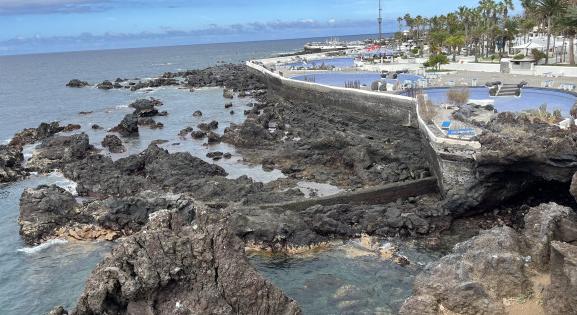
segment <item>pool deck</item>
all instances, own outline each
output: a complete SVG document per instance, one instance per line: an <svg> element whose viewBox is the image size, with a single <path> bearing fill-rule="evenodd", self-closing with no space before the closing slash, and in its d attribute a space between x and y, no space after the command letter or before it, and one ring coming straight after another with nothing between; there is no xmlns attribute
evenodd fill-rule
<svg viewBox="0 0 577 315"><path fill-rule="evenodd" d="M577 87L577 77L560 76L556 77L550 77L533 75L511 74L491 72L467 71L460 70L437 74L439 78L430 80L430 86L435 87L448 86L450 82L454 82L455 85L466 86L471 86L473 80L477 78L477 86L484 86L485 83L491 81L500 81L504 83L516 84L522 81L526 81L530 87L543 87L543 83L546 81L551 81L551 88L558 88L562 84L573 84Z"/></svg>

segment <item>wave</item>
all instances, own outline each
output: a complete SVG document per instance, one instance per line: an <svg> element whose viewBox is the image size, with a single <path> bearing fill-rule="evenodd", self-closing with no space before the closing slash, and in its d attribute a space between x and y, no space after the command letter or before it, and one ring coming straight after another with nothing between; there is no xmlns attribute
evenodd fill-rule
<svg viewBox="0 0 577 315"><path fill-rule="evenodd" d="M28 247L17 249L17 252L21 252L27 254L34 254L42 251L48 248L57 245L61 245L66 244L69 242L67 240L59 239L54 239L33 247Z"/></svg>
<svg viewBox="0 0 577 315"><path fill-rule="evenodd" d="M118 105L114 107L116 108L114 109L122 109L130 107L127 105Z"/></svg>

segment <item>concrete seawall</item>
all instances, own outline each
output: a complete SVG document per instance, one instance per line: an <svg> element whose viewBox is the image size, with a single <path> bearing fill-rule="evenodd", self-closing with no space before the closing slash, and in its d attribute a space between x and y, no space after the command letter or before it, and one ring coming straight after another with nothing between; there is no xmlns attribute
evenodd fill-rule
<svg viewBox="0 0 577 315"><path fill-rule="evenodd" d="M327 206L341 204L351 204L366 205L385 204L393 202L400 199L405 199L426 194L437 193L436 179L432 177L422 179L413 181L395 183L363 189L352 192L348 192L326 197L305 200L281 204L271 205L264 205L260 208L280 207L287 210L300 211L304 210L312 206L319 205Z"/></svg>
<svg viewBox="0 0 577 315"><path fill-rule="evenodd" d="M247 62L247 66L255 73L263 77L269 88L279 95L288 99L310 101L327 106L334 106L342 108L346 108L361 112L371 112L383 114L398 118L400 123L417 127L415 100L413 98L397 95L331 86L285 78L278 73L273 72L261 65L251 62Z"/></svg>

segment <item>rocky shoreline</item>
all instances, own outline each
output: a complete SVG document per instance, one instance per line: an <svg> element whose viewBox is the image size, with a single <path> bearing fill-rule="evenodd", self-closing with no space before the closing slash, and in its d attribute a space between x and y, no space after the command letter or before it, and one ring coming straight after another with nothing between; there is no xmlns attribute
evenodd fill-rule
<svg viewBox="0 0 577 315"><path fill-rule="evenodd" d="M234 145L247 162L282 171L287 178L264 184L245 176L231 180L224 169L185 152L171 153L154 143L141 153L114 160L94 147L85 133L61 135L62 131L71 132L81 128L76 125L43 124L16 134L9 145L0 146L0 182L11 182L22 179L32 172L47 173L57 169L77 184L76 191L81 200L58 186L43 186L27 189L20 199L20 234L27 244L34 245L56 238L117 241L113 252L93 272L78 303L69 314L163 314L230 313L301 314L299 306L255 271L244 255L245 245L280 254L366 235L373 237L399 237L418 240L430 248L446 247L445 236L454 232L458 219L473 223L476 231L491 228L455 246L453 252L427 267L416 280L413 295L403 306L401 314L438 314L444 310L464 314L503 314L507 311L502 299L531 295L531 271L551 274L551 284L544 289L543 302L561 305L566 313L577 312L573 274L566 272L567 266L576 266L574 245L577 240L577 219L573 209L552 203L517 207L511 211L522 218L505 223L497 216L486 217L487 224L479 224L475 218L463 218L464 210L489 191L485 185L470 194L455 194L455 199L445 200L436 193L380 205L353 205L315 206L299 211L271 205L305 198L293 183L302 180L329 183L344 189L353 190L385 183L395 183L430 177L431 171L419 130L385 116L371 115L324 104L284 99L267 90L263 80L242 65L221 65L207 69L168 73L148 81L116 79L98 84L99 89L129 89L133 91L160 86L172 86L191 90L207 86L223 88L223 101L242 96L255 99L243 123L228 126L222 134L216 134L219 121L183 128L179 135L183 139L206 139L206 145L222 142ZM478 183L511 167L530 167L534 174L548 180L565 181L574 175L572 135L558 134L555 150L546 152L534 142L533 152L513 152L515 139L499 138L498 129L517 122L501 115L481 138L485 151L480 155L479 168L485 170ZM126 152L125 140L139 136L139 128L163 128L153 118L171 114L159 110L163 102L155 99L141 99L129 105L134 110L108 133L101 146L111 153ZM507 204L504 196L500 204L472 211L481 216ZM38 144L32 156L25 162L22 152L24 145ZM72 79L67 86L74 88L89 86L87 82ZM227 152L212 152L211 159L228 158ZM550 134L538 131L529 121L525 124L532 134ZM537 196L537 201L555 201L555 196ZM63 307L57 307L50 314L67 314ZM524 186L515 186L512 192L522 192ZM498 286L502 279L509 279L507 286Z"/></svg>

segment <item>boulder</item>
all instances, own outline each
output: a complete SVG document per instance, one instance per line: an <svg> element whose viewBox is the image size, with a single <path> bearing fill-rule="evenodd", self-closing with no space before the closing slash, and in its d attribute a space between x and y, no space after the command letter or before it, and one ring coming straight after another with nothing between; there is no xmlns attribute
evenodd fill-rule
<svg viewBox="0 0 577 315"><path fill-rule="evenodd" d="M103 147L108 148L111 153L121 153L126 152L126 148L123 144L121 139L115 135L106 135L101 144L102 144Z"/></svg>
<svg viewBox="0 0 577 315"><path fill-rule="evenodd" d="M204 114L200 111L196 111L193 113L193 117L202 117L203 115Z"/></svg>
<svg viewBox="0 0 577 315"><path fill-rule="evenodd" d="M187 127L181 130L180 131L178 135L181 137L185 137L191 133L191 132L195 130L191 127Z"/></svg>
<svg viewBox="0 0 577 315"><path fill-rule="evenodd" d="M160 113L156 108L156 106L162 106L163 104L162 102L156 99L139 99L129 105L129 107L136 109L134 113L141 117L152 117L156 116Z"/></svg>
<svg viewBox="0 0 577 315"><path fill-rule="evenodd" d="M22 152L22 148L20 147L5 145L0 145L0 183L12 182L20 179L27 175L27 173L22 166L24 159Z"/></svg>
<svg viewBox="0 0 577 315"><path fill-rule="evenodd" d="M211 314L301 314L298 305L254 270L244 254L244 244L240 242L222 220L197 218L192 225L188 225L182 217L170 211L163 211L153 216L145 230L121 241L104 261L97 266L86 283L85 289L71 314Z"/></svg>
<svg viewBox="0 0 577 315"><path fill-rule="evenodd" d="M71 79L66 85L67 87L76 88L81 88L89 85L89 83L85 81L83 81L76 79Z"/></svg>
<svg viewBox="0 0 577 315"><path fill-rule="evenodd" d="M238 147L258 147L270 144L270 141L274 140L274 136L267 129L253 121L248 120L243 123L244 124L238 125L231 124L231 127L226 129L223 136L223 141Z"/></svg>
<svg viewBox="0 0 577 315"><path fill-rule="evenodd" d="M106 80L101 83L100 82L97 86L98 89L109 90L114 88L114 87L113 83L107 80Z"/></svg>
<svg viewBox="0 0 577 315"><path fill-rule="evenodd" d="M76 215L75 208L78 206L73 195L64 189L54 185L50 186L40 186L34 189L31 188L24 191L20 199L20 214L18 222L20 226L20 234L26 244L31 245L40 243L52 234L54 230L70 221Z"/></svg>
<svg viewBox="0 0 577 315"><path fill-rule="evenodd" d="M461 314L504 314L503 298L515 297L529 294L532 286L525 272L525 260L521 253L523 244L522 239L514 230L508 227L498 227L481 233L472 239L456 245L452 253L428 265L423 272L416 277L414 284L413 297L406 302L401 309L401 314L417 314L422 309L432 310L437 309L441 305L450 312Z"/></svg>
<svg viewBox="0 0 577 315"><path fill-rule="evenodd" d="M117 132L121 134L122 136L127 137L134 137L139 135L138 126L138 116L135 114L127 114L120 123L120 124L110 130L112 132Z"/></svg>
<svg viewBox="0 0 577 315"><path fill-rule="evenodd" d="M195 131L191 132L191 137L194 139L202 139L207 136L207 133L202 131Z"/></svg>
<svg viewBox="0 0 577 315"><path fill-rule="evenodd" d="M532 259L534 266L541 271L545 271L549 269L549 259L551 256L550 244L554 241L570 242L577 241L577 216L571 208L561 206L554 203L547 203L530 209L525 216L525 227L523 233L526 240L528 251Z"/></svg>
<svg viewBox="0 0 577 315"><path fill-rule="evenodd" d="M207 133L207 143L209 144L213 144L220 143L222 139L222 137L214 132L211 131Z"/></svg>
<svg viewBox="0 0 577 315"><path fill-rule="evenodd" d="M212 121L209 123L202 123L197 126L200 130L207 132L218 129L218 125L219 125L217 121Z"/></svg>
<svg viewBox="0 0 577 315"><path fill-rule="evenodd" d="M151 129L160 129L164 128L164 124L160 123L161 122L156 122L153 118L149 117L141 117L143 118L138 118L138 126L145 127L147 127Z"/></svg>

